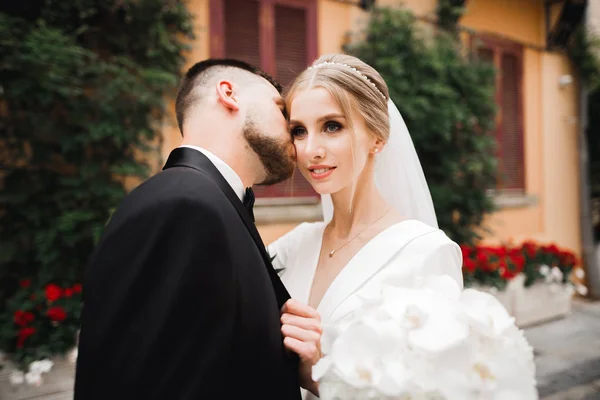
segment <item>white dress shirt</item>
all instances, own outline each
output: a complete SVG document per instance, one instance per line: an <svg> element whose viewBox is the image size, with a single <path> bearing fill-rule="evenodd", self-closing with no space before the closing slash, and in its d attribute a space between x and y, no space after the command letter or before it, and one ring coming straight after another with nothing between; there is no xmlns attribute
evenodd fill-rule
<svg viewBox="0 0 600 400"><path fill-rule="evenodd" d="M242 202L245 194L245 188L241 179L233 169L222 160L214 154L203 148L197 146L189 145L183 145L179 147L185 147L193 149L202 153L210 160L232 188Z"/></svg>

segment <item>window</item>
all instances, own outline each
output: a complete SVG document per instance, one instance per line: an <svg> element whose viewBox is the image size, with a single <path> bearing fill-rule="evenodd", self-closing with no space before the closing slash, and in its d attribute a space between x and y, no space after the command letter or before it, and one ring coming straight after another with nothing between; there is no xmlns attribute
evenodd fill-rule
<svg viewBox="0 0 600 400"><path fill-rule="evenodd" d="M522 77L523 73L523 50L521 45L513 42L492 38L479 38L482 43L477 50L479 57L494 64L497 70L496 89L496 100L498 111L496 122L495 135L497 139L497 154L499 162L498 180L497 189L501 191L525 191L524 145Z"/></svg>
<svg viewBox="0 0 600 400"><path fill-rule="evenodd" d="M283 85L290 83L297 74L303 70L317 57L316 0L210 0L210 11L211 56L241 59L259 67L271 75ZM269 187L254 187L257 197L314 197L318 196L297 169L293 177L285 182Z"/></svg>

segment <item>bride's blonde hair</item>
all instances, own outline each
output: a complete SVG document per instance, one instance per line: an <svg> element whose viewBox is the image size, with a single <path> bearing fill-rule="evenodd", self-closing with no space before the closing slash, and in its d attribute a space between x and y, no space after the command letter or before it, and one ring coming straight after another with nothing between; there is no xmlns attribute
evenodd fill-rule
<svg viewBox="0 0 600 400"><path fill-rule="evenodd" d="M352 112L363 118L368 131L377 138L386 141L389 137L389 121L388 106L389 92L386 83L375 69L359 59L350 55L340 54L328 54L320 57L307 69L300 74L286 91L285 95L288 111L295 94L299 91L315 87L321 87L328 91L339 106L350 125Z"/></svg>

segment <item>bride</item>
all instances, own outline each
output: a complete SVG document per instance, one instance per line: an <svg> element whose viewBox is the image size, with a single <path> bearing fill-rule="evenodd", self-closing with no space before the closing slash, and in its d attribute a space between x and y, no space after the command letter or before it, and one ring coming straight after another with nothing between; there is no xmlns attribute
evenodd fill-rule
<svg viewBox="0 0 600 400"><path fill-rule="evenodd" d="M274 268L282 268L281 278L293 298L316 309L320 315L323 325L333 324L361 306L361 295L365 295L389 274L409 276L429 274L443 274L451 276L462 287L462 259L460 247L439 230L429 190L408 131L399 112L390 98L387 85L376 70L355 57L339 54L321 56L292 83L285 97L290 118L290 130L296 147L298 166L302 174L322 197L324 222L303 223L271 244L268 251L274 257ZM303 392L304 399L315 399L311 393Z"/></svg>

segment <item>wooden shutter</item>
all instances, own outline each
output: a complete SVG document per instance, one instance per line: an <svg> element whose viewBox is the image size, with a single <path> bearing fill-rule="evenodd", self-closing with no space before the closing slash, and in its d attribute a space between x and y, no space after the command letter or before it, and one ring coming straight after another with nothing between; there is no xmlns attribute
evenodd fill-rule
<svg viewBox="0 0 600 400"><path fill-rule="evenodd" d="M306 68L307 64L307 48L306 44L307 30L307 10L283 5L275 5L275 49L276 71L277 80L284 86L288 85L296 76Z"/></svg>
<svg viewBox="0 0 600 400"><path fill-rule="evenodd" d="M523 191L525 187L523 114L522 83L522 72L523 64L522 47L517 44L503 40L484 37L483 42L484 46L479 48L477 52L480 59L493 63L497 71L496 101L498 110L496 122L495 134L497 141L497 153L499 164L497 190L516 190Z"/></svg>
<svg viewBox="0 0 600 400"><path fill-rule="evenodd" d="M520 78L521 59L514 54L504 53L501 57L501 123L501 130L498 132L500 149L502 156L500 162L500 189L524 189L524 168L523 145L523 135L521 123L521 101Z"/></svg>
<svg viewBox="0 0 600 400"><path fill-rule="evenodd" d="M259 39L260 35L259 26L259 2L251 0L225 0L224 7L224 30L225 54L227 58L239 59L256 66L260 66L260 60Z"/></svg>

